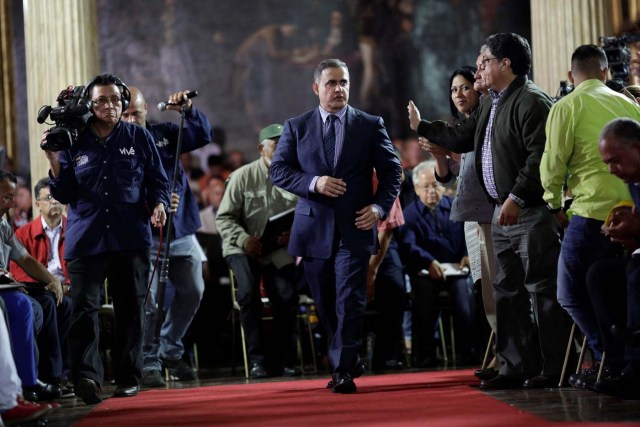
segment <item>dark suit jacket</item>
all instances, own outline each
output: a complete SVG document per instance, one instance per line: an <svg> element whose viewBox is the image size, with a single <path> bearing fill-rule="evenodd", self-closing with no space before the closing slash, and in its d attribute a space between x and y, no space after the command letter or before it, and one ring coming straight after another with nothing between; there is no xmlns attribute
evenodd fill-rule
<svg viewBox="0 0 640 427"><path fill-rule="evenodd" d="M299 196L288 250L292 255L327 259L331 257L334 236L336 227L347 248L354 252L376 253L378 245L376 226L371 230L358 230L355 225L356 212L369 204L377 204L384 210L385 214L389 212L399 191L401 176L401 167L385 128L382 118L374 116L348 106L345 125L343 146L333 174L326 160L323 148L322 119L318 108L286 121L270 169L270 177L274 184ZM346 182L346 193L338 198L332 198L308 191L314 177L325 175L341 178ZM374 167L377 173L379 184L374 194L372 179Z"/></svg>

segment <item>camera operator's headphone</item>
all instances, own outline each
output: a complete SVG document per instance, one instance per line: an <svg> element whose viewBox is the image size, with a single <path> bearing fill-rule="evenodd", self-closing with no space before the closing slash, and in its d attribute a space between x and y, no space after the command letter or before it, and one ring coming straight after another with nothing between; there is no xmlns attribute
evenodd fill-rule
<svg viewBox="0 0 640 427"><path fill-rule="evenodd" d="M92 106L91 93L94 86L97 85L109 85L114 84L120 88L122 108L123 113L129 106L131 99L131 93L128 87L117 76L110 74L103 74L97 76L90 82L86 85L82 93L81 98L84 99L88 106L91 112Z"/></svg>

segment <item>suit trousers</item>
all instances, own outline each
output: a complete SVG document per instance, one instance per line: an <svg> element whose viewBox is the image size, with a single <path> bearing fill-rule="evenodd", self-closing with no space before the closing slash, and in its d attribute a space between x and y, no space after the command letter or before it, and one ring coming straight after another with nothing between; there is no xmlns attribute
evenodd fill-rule
<svg viewBox="0 0 640 427"><path fill-rule="evenodd" d="M521 209L518 223L510 226L500 226L497 221L501 206L496 206L492 227L492 233L498 268L495 284L495 294L497 321L496 351L499 373L513 378L526 379L538 375L559 376L562 369L565 348L571 325L571 319L557 301L556 273L560 247L559 236L554 219L546 207L542 206Z"/></svg>
<svg viewBox="0 0 640 427"><path fill-rule="evenodd" d="M327 259L321 259L307 257L303 258L305 273L311 293L314 299L320 320L330 340L329 355L329 361L336 372L350 373L359 361L359 352L362 345L362 339L367 300L366 291L366 277L371 254L364 252L353 252L340 243L333 251L331 258Z"/></svg>
<svg viewBox="0 0 640 427"><path fill-rule="evenodd" d="M68 263L68 270L72 284L71 291L73 306L70 334L72 352L72 374L74 382L81 378L92 379L101 385L103 378L103 366L99 352L99 321L98 314L101 304L100 297L106 278L108 282L109 292L112 296L115 319L115 327L112 354L115 382L120 386L131 386L138 385L142 376L142 338L144 317L143 308L146 287L149 276L149 250L143 250L111 252L71 259Z"/></svg>

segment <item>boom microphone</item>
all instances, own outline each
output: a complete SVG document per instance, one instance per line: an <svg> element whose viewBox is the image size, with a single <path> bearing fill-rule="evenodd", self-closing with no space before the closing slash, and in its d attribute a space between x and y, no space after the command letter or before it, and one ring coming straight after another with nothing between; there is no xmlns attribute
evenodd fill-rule
<svg viewBox="0 0 640 427"><path fill-rule="evenodd" d="M182 101L178 103L168 102L162 102L158 103L157 107L159 111L165 111L167 108L167 106L174 105L181 105L185 103L187 99L183 99ZM190 91L185 94L185 98L190 99L195 97L199 94L198 93L195 89L194 91Z"/></svg>

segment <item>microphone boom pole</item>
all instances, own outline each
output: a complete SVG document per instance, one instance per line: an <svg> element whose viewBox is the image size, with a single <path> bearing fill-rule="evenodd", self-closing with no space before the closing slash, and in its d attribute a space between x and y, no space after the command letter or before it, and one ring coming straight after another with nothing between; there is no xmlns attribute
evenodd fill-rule
<svg viewBox="0 0 640 427"><path fill-rule="evenodd" d="M160 262L160 273L158 279L158 284L155 301L156 303L154 317L154 330L153 341L156 345L159 343L161 328L164 321L165 313L165 308L164 306L166 286L168 279L169 267L170 245L172 233L172 225L174 213L170 201L169 210L166 223L166 236ZM183 103L180 110L181 118L178 134L173 174L170 191L170 200L172 200L172 196L175 190L179 166L184 124L186 107Z"/></svg>

